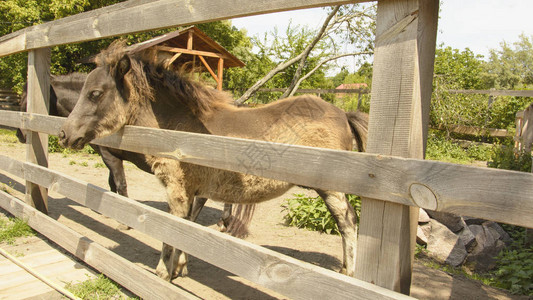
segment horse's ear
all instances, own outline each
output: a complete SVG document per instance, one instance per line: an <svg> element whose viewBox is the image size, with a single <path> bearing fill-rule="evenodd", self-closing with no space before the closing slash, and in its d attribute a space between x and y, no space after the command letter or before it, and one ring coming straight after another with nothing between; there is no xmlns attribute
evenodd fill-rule
<svg viewBox="0 0 533 300"><path fill-rule="evenodd" d="M130 69L131 67L131 63L130 58L126 53L119 61L117 65L116 74L116 78L118 79L122 79Z"/></svg>
<svg viewBox="0 0 533 300"><path fill-rule="evenodd" d="M118 62L116 66L114 77L116 84L117 88L122 96L126 99L125 94L125 87L124 76L128 73L131 68L131 62L130 58L126 53Z"/></svg>

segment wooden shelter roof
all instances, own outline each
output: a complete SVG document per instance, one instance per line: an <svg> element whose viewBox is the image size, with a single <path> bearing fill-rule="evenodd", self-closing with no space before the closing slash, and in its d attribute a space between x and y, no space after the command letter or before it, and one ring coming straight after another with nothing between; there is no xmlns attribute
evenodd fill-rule
<svg viewBox="0 0 533 300"><path fill-rule="evenodd" d="M184 29L168 33L134 45L130 46L131 52L141 51L153 47L157 47L160 51L165 51L185 54L178 57L174 63L179 64L193 61L195 55L201 55L213 70L217 69L220 57L224 59L224 68L239 67L244 67L245 63L240 60L211 38L198 28L192 26ZM190 38L191 34L193 38L191 43Z"/></svg>

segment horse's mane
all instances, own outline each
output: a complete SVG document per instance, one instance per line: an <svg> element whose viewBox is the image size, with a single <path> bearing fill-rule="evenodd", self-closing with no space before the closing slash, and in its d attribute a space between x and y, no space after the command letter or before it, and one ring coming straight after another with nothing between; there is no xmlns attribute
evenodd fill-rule
<svg viewBox="0 0 533 300"><path fill-rule="evenodd" d="M156 95L156 91L167 89L170 94L173 95L172 100L180 101L187 105L192 112L199 117L209 115L214 111L221 107L226 107L234 101L229 94L219 91L191 78L191 73L187 73L183 70L170 70L165 68L162 63L156 63L154 59L155 55L150 51L146 51L138 53L129 53L124 41L119 40L114 42L105 50L100 53L95 59L97 66L107 68L110 74L116 74L121 59L127 54L130 58L130 70L124 77L125 83L129 89L129 101L137 102L148 101L158 101Z"/></svg>

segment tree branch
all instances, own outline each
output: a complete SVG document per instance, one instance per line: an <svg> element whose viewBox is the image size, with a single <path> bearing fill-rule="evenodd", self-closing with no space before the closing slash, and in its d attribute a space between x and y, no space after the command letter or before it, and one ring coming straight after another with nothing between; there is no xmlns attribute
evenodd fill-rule
<svg viewBox="0 0 533 300"><path fill-rule="evenodd" d="M323 65L328 62L344 57L348 56L352 56L368 54L373 54L373 52L369 51L362 51L364 52L350 53L342 54L332 57L326 59L317 64L318 65L298 80L295 85L291 92L288 95L288 97L293 96L296 91L301 83L302 82L308 78Z"/></svg>
<svg viewBox="0 0 533 300"><path fill-rule="evenodd" d="M323 24L320 31L317 34L313 40L306 48L302 53L291 59L278 65L277 67L273 69L246 91L240 98L235 101L235 104L239 105L244 103L246 101L262 86L272 78L278 73L287 68L296 62L300 61L300 66L304 63L308 56L311 51L314 47L319 41L328 27L329 22L336 13L341 6L336 6L326 19ZM299 66L300 72L301 75L301 70Z"/></svg>
<svg viewBox="0 0 533 300"><path fill-rule="evenodd" d="M337 13L341 6L336 6L332 11L327 17L324 22L321 28L315 37L303 52L297 69L293 77L292 81L290 85L281 97L281 98L285 98L292 94L295 89L298 81L299 80L307 59L311 51L322 38L326 30L330 28L329 24L332 18L336 16Z"/></svg>

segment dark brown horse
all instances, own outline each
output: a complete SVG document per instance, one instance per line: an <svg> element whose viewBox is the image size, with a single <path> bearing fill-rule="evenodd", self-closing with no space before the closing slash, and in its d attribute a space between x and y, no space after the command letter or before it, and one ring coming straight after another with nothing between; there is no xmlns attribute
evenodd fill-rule
<svg viewBox="0 0 533 300"><path fill-rule="evenodd" d="M351 151L355 137L361 150L366 136L367 118L357 113L348 115L343 111L317 97L311 96L300 96L277 101L259 108L240 108L233 106L229 95L206 86L179 73L166 70L143 59L127 54L122 43L114 43L97 57L97 68L90 73L81 92L80 99L59 133L60 141L64 146L80 148L93 139L117 132L125 125L133 125L286 143ZM175 160L147 155L146 159L155 174L167 188L168 201L171 214L191 220L190 209L195 196L208 198L218 201L245 204L253 204L280 196L294 184L256 176L184 163ZM356 216L353 208L342 193L316 189L335 219L342 237L344 256L343 262L344 272L353 277L356 245ZM160 277L169 280L174 276L187 273L186 265L187 259L186 254L164 243L161 256L156 272Z"/></svg>
<svg viewBox="0 0 533 300"><path fill-rule="evenodd" d="M103 161L109 170L108 182L110 187L110 190L128 198L127 185L123 162L130 161L140 169L146 172L153 174L151 167L145 160L145 156L137 153L91 144L92 148L101 155ZM79 98L80 93L87 77L87 74L81 73L71 73L66 75L52 75L50 85L50 105L49 114L53 116L68 117L74 108ZM223 232L229 223L231 216L231 203L224 206L223 213L218 225ZM205 198L196 198L193 206L192 213L197 216L205 204L207 199ZM25 112L27 109L27 90L25 84L21 98L21 111ZM21 143L25 143L26 138L23 132L17 128L16 135Z"/></svg>

